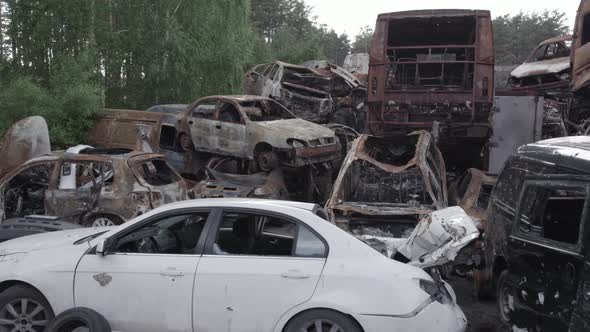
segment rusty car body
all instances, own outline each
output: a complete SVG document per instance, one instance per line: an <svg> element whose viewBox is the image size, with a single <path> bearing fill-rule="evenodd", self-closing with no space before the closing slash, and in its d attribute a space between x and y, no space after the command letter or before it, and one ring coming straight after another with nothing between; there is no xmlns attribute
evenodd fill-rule
<svg viewBox="0 0 590 332"><path fill-rule="evenodd" d="M276 169L267 174L263 172L254 174L243 175L239 174L227 173L209 168L206 169L207 179L203 180L196 185L193 189L196 198L225 198L223 197L235 198L239 197L246 198L274 199L279 200L285 200L289 199L289 194L282 173L280 169Z"/></svg>
<svg viewBox="0 0 590 332"><path fill-rule="evenodd" d="M448 148L441 144L447 163L463 160L465 169L479 166L469 164L474 160L478 160L483 146L488 139L490 126L489 117L492 109L494 92L494 61L492 23L489 10L420 10L382 14L378 16L370 53L369 88L368 100L369 106L368 122L369 134L380 135L406 133L419 129L431 129L435 122L440 124L440 142L452 146ZM454 157L453 152L460 143L462 154Z"/></svg>
<svg viewBox="0 0 590 332"><path fill-rule="evenodd" d="M207 160L207 156L203 156L190 149L186 149L181 146L180 114L190 105L178 105L157 105L145 111L112 109L104 109L97 113L95 125L89 135L89 143L93 146L99 148L116 148L162 154L166 159L184 178L197 180L200 172Z"/></svg>
<svg viewBox="0 0 590 332"><path fill-rule="evenodd" d="M329 92L330 79L309 68L278 61L270 64L261 64L254 67L245 74L244 89L246 94L272 98L276 100L300 117L306 120L316 123L328 123L335 107Z"/></svg>
<svg viewBox="0 0 590 332"><path fill-rule="evenodd" d="M334 132L323 126L299 118L273 99L256 96L208 96L195 101L182 115L182 135L190 135L192 147L196 151L254 161L260 170L269 171L280 165L296 168L311 165L334 161L340 158L340 144Z"/></svg>
<svg viewBox="0 0 590 332"><path fill-rule="evenodd" d="M517 89L536 90L546 92L563 92L569 90L571 77L570 54L571 45L573 38L571 35L567 35L546 40L539 44L523 64L513 70L509 79L509 86L513 89Z"/></svg>
<svg viewBox="0 0 590 332"><path fill-rule="evenodd" d="M8 173L0 179L0 220L25 217L30 215L57 216L61 220L81 224L85 226L103 226L119 224L163 204L187 199L186 187L179 174L169 166L162 155L119 149L95 149L82 147L73 152L55 152L31 159Z"/></svg>
<svg viewBox="0 0 590 332"><path fill-rule="evenodd" d="M468 170L462 176L452 183L449 189L449 205L461 207L473 220L476 224L479 231L484 231L487 218L487 210L490 196L493 188L496 182L496 177L481 170L471 168Z"/></svg>
<svg viewBox="0 0 590 332"><path fill-rule="evenodd" d="M362 135L354 142L344 161L333 187L332 193L326 205L326 210L331 221L345 230L357 235L376 232L388 237L402 238L414 229L421 217L435 210L445 208L447 204L446 169L440 152L434 143L430 134L424 130L410 134L385 138Z"/></svg>
<svg viewBox="0 0 590 332"><path fill-rule="evenodd" d="M495 285L500 317L507 324L524 329L535 329L540 326L542 331L587 331L590 327L590 269L588 211L590 204L590 138L583 136L550 139L522 146L507 162L499 177L491 196L485 233L485 263L491 285Z"/></svg>
<svg viewBox="0 0 590 332"><path fill-rule="evenodd" d="M367 85L368 81L370 55L367 53L356 53L354 54L350 54L345 57L342 67L354 75L357 79Z"/></svg>
<svg viewBox="0 0 590 332"><path fill-rule="evenodd" d="M582 134L586 132L588 127L588 119L590 119L590 21L590 1L586 0L581 0L574 25L573 41L571 51L571 61L572 66L571 91L573 95L571 106L567 119L573 126L582 126L580 131ZM572 132L576 132L575 128Z"/></svg>

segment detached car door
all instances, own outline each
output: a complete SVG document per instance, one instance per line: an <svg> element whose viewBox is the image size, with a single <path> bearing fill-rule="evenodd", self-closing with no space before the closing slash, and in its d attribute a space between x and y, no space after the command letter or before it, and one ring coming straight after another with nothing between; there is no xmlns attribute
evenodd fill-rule
<svg viewBox="0 0 590 332"><path fill-rule="evenodd" d="M206 210L190 210L165 213L147 220L115 235L105 241L106 254L98 254L92 250L82 257L76 269L74 284L74 299L76 307L88 307L102 314L110 323L113 329L119 331L192 331L192 297L195 273L204 243L204 232L210 213Z"/></svg>
<svg viewBox="0 0 590 332"><path fill-rule="evenodd" d="M272 331L281 316L290 309L310 299L314 292L322 272L327 256L327 245L323 239L300 221L292 217L253 210L241 210L225 209L217 226L211 229L208 239L205 254L200 261L195 282L194 294L194 329L199 332L212 331Z"/></svg>

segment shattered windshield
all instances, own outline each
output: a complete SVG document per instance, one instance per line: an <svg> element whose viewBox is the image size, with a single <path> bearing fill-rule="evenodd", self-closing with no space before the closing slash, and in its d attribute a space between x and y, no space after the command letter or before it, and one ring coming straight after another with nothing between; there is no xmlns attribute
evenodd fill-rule
<svg viewBox="0 0 590 332"><path fill-rule="evenodd" d="M284 107L278 103L272 100L258 100L254 101L250 101L242 102L240 104L249 119L254 122L273 121L279 120L292 119L296 118L296 116Z"/></svg>

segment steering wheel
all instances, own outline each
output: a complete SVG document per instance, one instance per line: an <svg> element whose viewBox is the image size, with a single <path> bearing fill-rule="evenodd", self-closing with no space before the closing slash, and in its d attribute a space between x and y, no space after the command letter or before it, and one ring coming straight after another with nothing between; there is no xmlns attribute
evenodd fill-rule
<svg viewBox="0 0 590 332"><path fill-rule="evenodd" d="M147 237L140 240L136 250L140 253L159 253L160 251L157 241L152 237Z"/></svg>

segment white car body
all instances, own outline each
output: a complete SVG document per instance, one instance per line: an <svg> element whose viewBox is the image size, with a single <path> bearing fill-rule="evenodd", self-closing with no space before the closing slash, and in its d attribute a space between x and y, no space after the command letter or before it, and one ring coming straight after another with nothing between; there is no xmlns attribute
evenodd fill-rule
<svg viewBox="0 0 590 332"><path fill-rule="evenodd" d="M70 308L87 307L101 313L116 331L282 331L291 318L304 311L319 308L331 309L353 317L365 331L465 331L466 320L449 285L442 282L449 300L441 302L421 288L421 281L433 283L432 277L422 269L391 260L314 213L315 205L303 203L245 199L202 199L165 205L117 227L100 229L81 229L29 236L0 244L0 292L17 283L31 285L45 296L56 315ZM180 211L196 210L211 210L207 223L212 224L212 218L220 218L222 211L235 210L286 216L312 229L328 246L326 258L198 254L194 255L121 253L100 254L102 246L118 234L132 230L156 217ZM104 230L105 233L87 242L73 244L80 239ZM204 230L200 241L211 241Z"/></svg>

